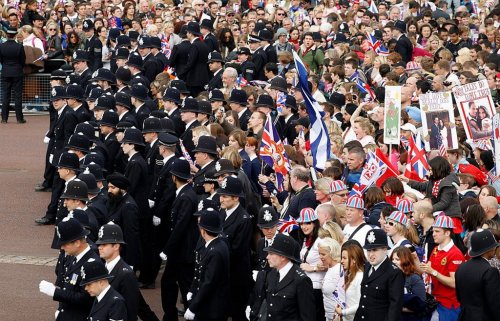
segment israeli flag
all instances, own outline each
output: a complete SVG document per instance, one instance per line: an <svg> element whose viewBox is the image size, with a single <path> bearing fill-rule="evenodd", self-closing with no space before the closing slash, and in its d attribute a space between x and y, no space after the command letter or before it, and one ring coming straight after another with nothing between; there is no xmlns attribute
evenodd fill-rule
<svg viewBox="0 0 500 321"><path fill-rule="evenodd" d="M310 122L310 133L309 133L311 153L313 158L313 165L315 169L320 170L325 169L325 165L330 156L330 140L326 126L322 119L322 115L321 108L318 103L313 97L309 89L307 77L308 77L307 70L298 54L294 50L293 53L296 68L298 75L299 85L303 96Z"/></svg>

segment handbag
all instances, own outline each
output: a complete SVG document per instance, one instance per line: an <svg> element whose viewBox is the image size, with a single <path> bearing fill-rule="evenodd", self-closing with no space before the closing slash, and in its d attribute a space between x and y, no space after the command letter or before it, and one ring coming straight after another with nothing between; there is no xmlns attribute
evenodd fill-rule
<svg viewBox="0 0 500 321"><path fill-rule="evenodd" d="M44 60L40 59L43 54L42 50L36 47L35 48L34 41L35 39L33 37L32 42L32 46L23 46L26 58L25 61L25 73L32 73L44 68Z"/></svg>

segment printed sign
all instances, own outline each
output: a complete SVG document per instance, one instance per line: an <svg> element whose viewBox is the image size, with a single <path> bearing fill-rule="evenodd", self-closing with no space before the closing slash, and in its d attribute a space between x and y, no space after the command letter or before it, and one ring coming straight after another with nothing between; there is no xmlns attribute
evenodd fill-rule
<svg viewBox="0 0 500 321"><path fill-rule="evenodd" d="M423 94L419 96L419 100L422 118L422 126L424 135L425 147L427 151L440 149L441 145L446 149L458 149L458 141L451 92L437 92L433 93Z"/></svg>

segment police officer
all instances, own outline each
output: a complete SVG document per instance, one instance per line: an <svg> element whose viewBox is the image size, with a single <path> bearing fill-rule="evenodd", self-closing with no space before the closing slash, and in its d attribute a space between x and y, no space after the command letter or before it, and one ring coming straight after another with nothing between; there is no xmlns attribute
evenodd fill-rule
<svg viewBox="0 0 500 321"><path fill-rule="evenodd" d="M223 68L224 62L221 54L216 51L211 51L208 56L208 63L209 69L212 75L211 79L205 87L205 90L211 91L214 89L219 89L223 87L222 76L223 72L224 72Z"/></svg>
<svg viewBox="0 0 500 321"><path fill-rule="evenodd" d="M23 75L23 69L26 59L23 45L16 42L15 38L17 34L17 28L9 27L7 31L8 40L0 45L0 62L2 65L2 71L0 81L2 89L2 123L7 123L9 113L9 109L11 94L12 90L14 93L14 106L18 123L25 123L26 121L23 116L22 109Z"/></svg>
<svg viewBox="0 0 500 321"><path fill-rule="evenodd" d="M223 222L224 236L227 238L230 245L230 274L231 280L230 284L231 288L231 308L230 315L233 320L245 320L245 309L251 289L251 281L250 244L252 233L252 224L251 217L240 203L240 196L244 194L242 184L238 178L232 176L228 176L221 182L220 187L217 192L220 196L221 214L221 218Z"/></svg>
<svg viewBox="0 0 500 321"><path fill-rule="evenodd" d="M203 38L203 42L208 46L209 52L218 51L220 50L219 45L217 39L213 33L214 29L213 28L213 23L211 19L202 19L200 25L200 30Z"/></svg>
<svg viewBox="0 0 500 321"><path fill-rule="evenodd" d="M196 318L198 320L226 320L228 315L229 291L229 284L230 280L229 275L230 266L229 249L227 244L222 237L219 236L223 229L219 212L211 207L201 211L200 219L198 224L201 236L205 244L199 263L199 280L197 280L197 287L192 289L189 307L184 316L186 320L192 320Z"/></svg>
<svg viewBox="0 0 500 321"><path fill-rule="evenodd" d="M89 69L89 52L82 50L76 50L73 54L71 62L76 74L81 77L79 84L84 88L86 88L92 76L92 72L91 65ZM69 82L70 84L74 82ZM67 81L68 82L68 78Z"/></svg>
<svg viewBox="0 0 500 321"><path fill-rule="evenodd" d="M81 271L82 278L81 285L90 296L95 297L94 303L88 317L88 320L127 320L127 312L125 300L116 290L111 287L109 282L113 279L113 276L109 275L107 270L103 263L99 260L90 259L83 264Z"/></svg>
<svg viewBox="0 0 500 321"><path fill-rule="evenodd" d="M248 40L251 53L252 53L252 62L254 63L256 72L254 80L259 80L266 81L267 79L264 73L264 67L268 61L268 58L264 50L261 45L261 38L256 36L250 35Z"/></svg>
<svg viewBox="0 0 500 321"><path fill-rule="evenodd" d="M257 265L255 268L256 271L269 271L271 268L267 260L267 253L263 250L270 246L273 242L275 238L278 233L279 215L274 208L270 206L264 205L259 211L257 225L261 231L264 236L257 241L256 251L257 253Z"/></svg>
<svg viewBox="0 0 500 321"><path fill-rule="evenodd" d="M87 39L85 43L84 50L88 52L89 67L93 72L98 69L103 67L102 58L102 43L99 38L95 34L94 24L91 19L87 19L83 21L83 26L82 30L83 30Z"/></svg>
<svg viewBox="0 0 500 321"><path fill-rule="evenodd" d="M138 283L133 269L120 257L120 249L125 243L123 237L123 233L120 227L111 222L102 226L99 231L99 238L96 243L99 249L99 255L105 262L106 269L113 278L110 282L111 286L122 295L125 300L127 308L127 321L136 321L138 315L143 320L159 320L156 316L144 299L139 289Z"/></svg>
<svg viewBox="0 0 500 321"><path fill-rule="evenodd" d="M86 240L87 232L84 228L77 220L69 218L65 218L56 228L58 239L57 245L63 250L68 257L68 262L60 262L67 265L62 269L55 269L64 272L55 284L49 282L44 280L40 282L39 287L40 292L52 297L54 301L59 301L59 306L56 315L56 320L61 321L82 321L86 320L92 306L92 298L84 290L81 285L83 274L81 269L84 263L91 259L99 261L99 257L89 246Z"/></svg>
<svg viewBox="0 0 500 321"><path fill-rule="evenodd" d="M257 72L255 64L250 60L251 54L250 49L246 47L240 47L238 51L237 52L238 57L238 61L242 62L240 67L241 71L241 77L248 81L256 80L257 74Z"/></svg>
<svg viewBox="0 0 500 321"><path fill-rule="evenodd" d="M164 310L164 320L177 320L178 314L176 305L179 290L187 309L187 294L193 279L195 255L195 248L199 235L196 218L192 215L196 212L197 206L197 196L189 182L191 178L190 165L185 159L178 159L173 162L170 172L172 176L172 180L176 187L176 197L172 205L172 210L170 216L171 235L159 256L166 262L165 270L161 280L161 292L162 306Z"/></svg>
<svg viewBox="0 0 500 321"><path fill-rule="evenodd" d="M403 306L404 283L405 283L403 274L401 270L391 262L387 256L388 244L386 233L381 229L372 229L367 233L364 247L368 261L365 265L364 273L361 285L361 296L358 309L353 320L358 321L366 320L371 321L400 320Z"/></svg>
<svg viewBox="0 0 500 321"><path fill-rule="evenodd" d="M297 264L301 260L298 258L299 246L293 238L282 234L278 234L271 245L263 250L268 253L267 257L271 270L266 276L265 283L265 292L261 293L250 312L250 307L247 307L247 314L250 320L260 319L263 312L268 314L266 320L298 320L303 321L316 320L315 303L313 292L312 282ZM261 308L261 303L264 298L267 303L267 311Z"/></svg>
<svg viewBox="0 0 500 321"><path fill-rule="evenodd" d="M195 158L195 162L200 168L196 173L193 178L193 182L195 191L198 195L202 195L206 193L203 186L204 179L204 175L210 170L215 168L215 162L218 156L216 140L213 136L203 136L199 138L197 147L193 151Z"/></svg>

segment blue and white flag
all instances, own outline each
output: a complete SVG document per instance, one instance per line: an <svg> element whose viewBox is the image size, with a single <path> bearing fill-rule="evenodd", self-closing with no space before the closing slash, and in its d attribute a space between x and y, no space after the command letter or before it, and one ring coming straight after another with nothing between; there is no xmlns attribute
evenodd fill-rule
<svg viewBox="0 0 500 321"><path fill-rule="evenodd" d="M368 10L374 14L378 14L379 12L374 0L371 0L370 6L369 6Z"/></svg>
<svg viewBox="0 0 500 321"><path fill-rule="evenodd" d="M318 103L314 98L309 90L307 76L308 78L307 70L297 52L293 51L294 60L298 76L299 83L301 91L310 121L310 146L313 159L313 165L315 169L320 170L325 169L325 165L330 156L330 140L327 128L322 119L322 115L321 108Z"/></svg>

